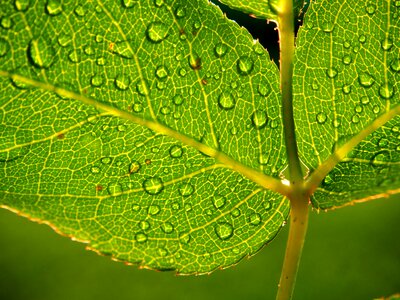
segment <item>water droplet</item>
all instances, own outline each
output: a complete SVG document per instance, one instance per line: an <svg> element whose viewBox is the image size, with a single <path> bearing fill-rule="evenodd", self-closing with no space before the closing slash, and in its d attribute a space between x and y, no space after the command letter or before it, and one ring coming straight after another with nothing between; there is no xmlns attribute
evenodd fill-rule
<svg viewBox="0 0 400 300"><path fill-rule="evenodd" d="M201 58L195 53L191 53L189 56L189 64L192 69L197 70L201 69Z"/></svg>
<svg viewBox="0 0 400 300"><path fill-rule="evenodd" d="M102 75L101 75L96 74L91 77L91 85L95 87L98 87L102 85L104 81L104 79Z"/></svg>
<svg viewBox="0 0 400 300"><path fill-rule="evenodd" d="M366 36L362 34L363 35L360 35L358 40L359 40L360 43L365 43L366 41Z"/></svg>
<svg viewBox="0 0 400 300"><path fill-rule="evenodd" d="M241 213L240 209L236 208L231 212L232 217L236 218L240 216L241 214Z"/></svg>
<svg viewBox="0 0 400 300"><path fill-rule="evenodd" d="M164 66L161 66L157 67L157 68L155 72L156 77L160 80L166 80L169 74L167 68Z"/></svg>
<svg viewBox="0 0 400 300"><path fill-rule="evenodd" d="M171 207L172 207L173 210L179 210L180 208L180 207L179 203L175 203L177 202L173 203Z"/></svg>
<svg viewBox="0 0 400 300"><path fill-rule="evenodd" d="M338 72L337 71L335 68L328 68L326 72L327 76L332 79L336 77Z"/></svg>
<svg viewBox="0 0 400 300"><path fill-rule="evenodd" d="M178 189L179 194L184 197L187 197L193 194L194 192L194 186L189 183L183 183L185 184L181 184Z"/></svg>
<svg viewBox="0 0 400 300"><path fill-rule="evenodd" d="M252 114L251 119L253 126L257 129L261 129L265 127L267 125L268 117L265 111L257 110Z"/></svg>
<svg viewBox="0 0 400 300"><path fill-rule="evenodd" d="M222 58L227 52L228 47L227 46L227 45L223 43L220 43L216 45L214 49L215 54L218 58Z"/></svg>
<svg viewBox="0 0 400 300"><path fill-rule="evenodd" d="M389 143L387 139L385 138L381 138L378 142L378 147L381 148L387 148L387 147Z"/></svg>
<svg viewBox="0 0 400 300"><path fill-rule="evenodd" d="M370 102L370 100L368 96L362 96L360 100L361 104L366 105Z"/></svg>
<svg viewBox="0 0 400 300"><path fill-rule="evenodd" d="M154 4L156 7L160 7L164 4L164 0L154 0Z"/></svg>
<svg viewBox="0 0 400 300"><path fill-rule="evenodd" d="M129 77L128 75L124 73L121 73L116 76L114 81L115 83L115 85L118 89L123 91L128 89L131 82Z"/></svg>
<svg viewBox="0 0 400 300"><path fill-rule="evenodd" d="M237 64L238 72L242 75L247 75L252 71L254 64L252 59L248 56L243 56L238 59Z"/></svg>
<svg viewBox="0 0 400 300"><path fill-rule="evenodd" d="M110 164L112 160L110 157L105 157L101 159L101 163L106 164Z"/></svg>
<svg viewBox="0 0 400 300"><path fill-rule="evenodd" d="M346 49L350 48L351 44L347 41L345 41L343 45L345 49L346 47Z"/></svg>
<svg viewBox="0 0 400 300"><path fill-rule="evenodd" d="M182 233L184 234L180 234L179 239L180 242L184 244L188 244L189 243L191 238L189 234L187 233Z"/></svg>
<svg viewBox="0 0 400 300"><path fill-rule="evenodd" d="M342 61L345 65L349 65L352 61L352 57L349 55L345 55L344 57L343 55Z"/></svg>
<svg viewBox="0 0 400 300"><path fill-rule="evenodd" d="M261 215L257 213L252 213L254 214L251 214L248 220L251 223L249 224L255 225L259 225L261 222Z"/></svg>
<svg viewBox="0 0 400 300"><path fill-rule="evenodd" d="M172 100L173 100L173 103L178 106L182 104L184 102L184 98L181 95L177 94L179 95L175 95Z"/></svg>
<svg viewBox="0 0 400 300"><path fill-rule="evenodd" d="M384 150L375 154L371 159L371 165L375 167L386 167L388 162L390 162L391 161L390 156L391 158L389 151L385 150Z"/></svg>
<svg viewBox="0 0 400 300"><path fill-rule="evenodd" d="M233 232L234 230L232 225L226 222L222 223L220 223L215 226L215 231L218 237L223 240L226 240L232 237L233 236Z"/></svg>
<svg viewBox="0 0 400 300"><path fill-rule="evenodd" d="M130 59L132 59L134 56L135 55L132 49L131 45L129 41L121 41L115 43L112 48L112 52L118 55L123 58Z"/></svg>
<svg viewBox="0 0 400 300"><path fill-rule="evenodd" d="M148 238L146 234L142 233L139 233L135 235L135 239L138 243L142 243L146 242Z"/></svg>
<svg viewBox="0 0 400 300"><path fill-rule="evenodd" d="M122 5L126 8L131 8L135 6L137 2L137 0L122 0Z"/></svg>
<svg viewBox="0 0 400 300"><path fill-rule="evenodd" d="M322 30L326 33L330 33L333 32L334 28L334 23L328 22L324 22L322 26Z"/></svg>
<svg viewBox="0 0 400 300"><path fill-rule="evenodd" d="M32 40L29 44L28 51L29 56L31 60L34 65L40 68L46 68L50 67L54 60L55 54L54 48L49 44L47 42L44 38L38 38L40 39L36 39Z"/></svg>
<svg viewBox="0 0 400 300"><path fill-rule="evenodd" d="M136 90L139 94L143 96L147 96L149 93L149 91L145 82L145 81L142 80L140 81L136 84Z"/></svg>
<svg viewBox="0 0 400 300"><path fill-rule="evenodd" d="M372 76L367 73L361 73L358 78L358 80L361 86L366 87L370 87L374 84L375 80Z"/></svg>
<svg viewBox="0 0 400 300"><path fill-rule="evenodd" d="M352 117L352 122L356 124L359 123L360 119L358 115L359 114L354 114Z"/></svg>
<svg viewBox="0 0 400 300"><path fill-rule="evenodd" d="M378 114L380 111L380 107L377 105L376 104L373 108L373 112L376 114Z"/></svg>
<svg viewBox="0 0 400 300"><path fill-rule="evenodd" d="M0 23L1 27L3 27L5 29L9 29L13 26L13 22L10 18L6 17L2 17Z"/></svg>
<svg viewBox="0 0 400 300"><path fill-rule="evenodd" d="M104 66L106 62L104 58L102 57L101 57L96 60L96 64L100 66Z"/></svg>
<svg viewBox="0 0 400 300"><path fill-rule="evenodd" d="M172 223L168 222L166 222L161 225L161 229L166 233L168 234L173 232L174 230L174 225L173 227Z"/></svg>
<svg viewBox="0 0 400 300"><path fill-rule="evenodd" d="M396 133L400 131L400 127L396 125L392 127L391 131L395 133Z"/></svg>
<svg viewBox="0 0 400 300"><path fill-rule="evenodd" d="M161 179L157 177L150 177L152 178L147 178L143 183L143 187L146 192L151 195L156 195L161 193L164 188L164 187L163 183Z"/></svg>
<svg viewBox="0 0 400 300"><path fill-rule="evenodd" d="M142 230L146 230L150 228L150 225L148 221L141 221L140 223L139 221L139 226Z"/></svg>
<svg viewBox="0 0 400 300"><path fill-rule="evenodd" d="M390 68L395 72L400 72L400 58L396 58L398 59L394 59L391 63ZM1 53L0 55L1 57Z"/></svg>
<svg viewBox="0 0 400 300"><path fill-rule="evenodd" d="M82 5L78 5L75 9L74 11L75 13L78 17L82 17L84 16L86 12L83 6Z"/></svg>
<svg viewBox="0 0 400 300"><path fill-rule="evenodd" d="M366 11L369 15L373 15L374 14L376 9L375 5L371 4L368 4L365 9Z"/></svg>
<svg viewBox="0 0 400 300"><path fill-rule="evenodd" d="M187 72L185 69L186 68L180 68L179 73L180 76L182 77L186 76Z"/></svg>
<svg viewBox="0 0 400 300"><path fill-rule="evenodd" d="M324 124L326 122L327 118L326 114L322 112L321 112L316 115L316 119L319 124Z"/></svg>
<svg viewBox="0 0 400 300"><path fill-rule="evenodd" d="M229 93L221 93L218 99L218 103L219 107L225 110L230 110L234 108L235 104L235 100L231 94Z"/></svg>
<svg viewBox="0 0 400 300"><path fill-rule="evenodd" d="M176 8L175 11L175 15L179 20L179 18L183 18L186 14L185 9L182 7L180 6Z"/></svg>
<svg viewBox="0 0 400 300"><path fill-rule="evenodd" d="M184 208L186 212L188 212L192 210L192 205L188 203L184 205Z"/></svg>
<svg viewBox="0 0 400 300"><path fill-rule="evenodd" d="M393 96L394 92L394 89L392 85L388 83L389 84L383 84L379 89L379 93L381 97L385 99L389 99Z"/></svg>
<svg viewBox="0 0 400 300"><path fill-rule="evenodd" d="M217 196L214 196L212 200L213 204L216 209L221 209L226 203L226 199L225 197L220 195L215 195Z"/></svg>
<svg viewBox="0 0 400 300"><path fill-rule="evenodd" d="M258 86L258 91L260 95L264 97L267 96L270 91L270 90L269 86L265 83L260 83Z"/></svg>
<svg viewBox="0 0 400 300"><path fill-rule="evenodd" d="M78 63L80 60L80 58L78 52L79 51L73 50L69 53L68 57L70 61L74 63Z"/></svg>
<svg viewBox="0 0 400 300"><path fill-rule="evenodd" d="M85 54L89 55L89 56L94 54L95 53L94 49L90 46L86 46L84 50Z"/></svg>
<svg viewBox="0 0 400 300"><path fill-rule="evenodd" d="M168 28L164 23L158 22L154 22L149 24L146 31L146 35L147 37L151 42L158 43L162 42L163 40L167 38L168 34Z"/></svg>
<svg viewBox="0 0 400 300"><path fill-rule="evenodd" d="M183 150L181 146L177 145L174 145L169 149L169 153L172 158L178 158L182 157L183 153Z"/></svg>
<svg viewBox="0 0 400 300"><path fill-rule="evenodd" d="M92 166L91 169L91 173L96 174L98 174L100 172L100 168L96 166Z"/></svg>
<svg viewBox="0 0 400 300"><path fill-rule="evenodd" d="M143 107L141 103L135 103L132 108L133 110L133 112L138 113L142 112L143 111Z"/></svg>
<svg viewBox="0 0 400 300"><path fill-rule="evenodd" d="M160 211L160 207L157 205L150 205L147 210L148 214L151 215L157 215Z"/></svg>
<svg viewBox="0 0 400 300"><path fill-rule="evenodd" d="M238 132L238 130L236 126L232 126L230 130L230 132L232 135L236 135Z"/></svg>
<svg viewBox="0 0 400 300"><path fill-rule="evenodd" d="M133 174L139 172L139 171L141 167L140 163L136 161L132 162L129 166L129 174Z"/></svg>
<svg viewBox="0 0 400 300"><path fill-rule="evenodd" d="M385 39L381 41L381 46L384 51L388 51L392 48L393 44L393 40L388 37L385 38Z"/></svg>
<svg viewBox="0 0 400 300"><path fill-rule="evenodd" d="M135 205L137 204L133 205L132 206L132 210L136 212L137 212L141 209L140 205Z"/></svg>
<svg viewBox="0 0 400 300"><path fill-rule="evenodd" d="M266 211L268 211L272 209L272 203L269 201L267 201L263 203L263 206Z"/></svg>
<svg viewBox="0 0 400 300"><path fill-rule="evenodd" d="M356 113L361 113L363 111L363 107L360 105L356 105L354 109Z"/></svg>
<svg viewBox="0 0 400 300"><path fill-rule="evenodd" d="M351 85L344 85L342 88L343 93L345 94L349 94L351 91Z"/></svg>
<svg viewBox="0 0 400 300"><path fill-rule="evenodd" d="M111 183L109 184L107 189L110 195L114 195L121 194L122 192L122 188L121 184L117 183Z"/></svg>
<svg viewBox="0 0 400 300"><path fill-rule="evenodd" d="M54 16L59 15L62 11L62 5L60 1L61 0L48 0L46 6L46 12L51 15Z"/></svg>
<svg viewBox="0 0 400 300"><path fill-rule="evenodd" d="M323 180L322 184L325 186L328 186L333 183L333 179L331 175L329 173Z"/></svg>
<svg viewBox="0 0 400 300"><path fill-rule="evenodd" d="M9 44L5 39L1 38L0 39L0 57L2 57L6 55L9 50L10 47Z"/></svg>
<svg viewBox="0 0 400 300"><path fill-rule="evenodd" d="M311 86L311 88L315 91L319 90L319 85L317 80L314 80Z"/></svg>
<svg viewBox="0 0 400 300"><path fill-rule="evenodd" d="M19 11L26 11L28 8L30 4L30 1L28 0L15 0L14 4L16 9Z"/></svg>
<svg viewBox="0 0 400 300"><path fill-rule="evenodd" d="M171 113L171 108L168 106L162 106L160 109L160 113L164 115L167 115Z"/></svg>

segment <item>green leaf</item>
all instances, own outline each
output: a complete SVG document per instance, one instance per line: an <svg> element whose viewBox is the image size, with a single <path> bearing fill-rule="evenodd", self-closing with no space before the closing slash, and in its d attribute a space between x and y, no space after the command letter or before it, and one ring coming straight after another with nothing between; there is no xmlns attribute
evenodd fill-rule
<svg viewBox="0 0 400 300"><path fill-rule="evenodd" d="M89 243L90 248L117 259L161 270L175 269L182 273L207 273L217 268L232 265L245 256L253 254L274 237L288 216L289 202L277 192L284 188L277 176L286 164L280 111L278 71L266 52L246 31L224 17L217 7L205 1L126 1L89 1L81 4L77 1L32 1L24 9L12 3L2 4L0 35L0 105L2 109L0 137L0 205L33 219L50 225L58 231L75 239Z"/></svg>
<svg viewBox="0 0 400 300"><path fill-rule="evenodd" d="M394 1L382 1L365 3L356 1L320 1L313 2L305 18L304 25L299 32L297 43L294 84L295 114L301 159L311 170L322 171L333 167L337 157L347 154L343 161L328 174L312 199L314 206L325 209L344 205L356 200L360 201L400 192L400 117L392 117L399 113L400 46L399 41L400 32L399 5ZM362 142L349 153L350 142ZM319 173L315 172L310 179L318 178ZM365 138L366 133L370 133L377 128L374 133Z"/></svg>
<svg viewBox="0 0 400 300"><path fill-rule="evenodd" d="M232 8L243 12L248 13L258 18L264 18L262 19L277 21L277 14L279 10L279 4L280 6L279 0L251 0L247 1L241 0L218 0L222 3L227 5ZM299 14L304 5L304 0L294 0L295 15Z"/></svg>

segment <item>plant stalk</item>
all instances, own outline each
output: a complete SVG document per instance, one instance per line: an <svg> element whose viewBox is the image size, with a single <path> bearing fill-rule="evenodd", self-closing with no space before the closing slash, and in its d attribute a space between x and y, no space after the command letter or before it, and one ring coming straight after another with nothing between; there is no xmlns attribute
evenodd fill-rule
<svg viewBox="0 0 400 300"><path fill-rule="evenodd" d="M285 257L278 289L276 300L287 300L291 299L294 290L297 273L307 230L308 220L308 197L299 195L299 197L295 201L291 201L290 224L289 231L289 235L286 247Z"/></svg>
<svg viewBox="0 0 400 300"><path fill-rule="evenodd" d="M295 42L293 0L280 0L277 10L278 18L278 24L280 43L280 72L282 101L282 110L286 149L288 158L289 165L290 181L291 185L302 184L303 180L303 176L299 159L295 133L295 126L293 114L293 89L292 85L293 73L293 65L295 46Z"/></svg>

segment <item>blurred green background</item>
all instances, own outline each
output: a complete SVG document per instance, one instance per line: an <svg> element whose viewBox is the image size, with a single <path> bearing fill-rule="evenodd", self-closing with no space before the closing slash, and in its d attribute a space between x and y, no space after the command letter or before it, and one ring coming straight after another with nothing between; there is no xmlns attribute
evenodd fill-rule
<svg viewBox="0 0 400 300"><path fill-rule="evenodd" d="M208 276L176 277L173 272L159 272L137 269L84 250L85 246L58 235L45 225L39 225L0 208L0 300L63 300L80 299L91 300L114 299L118 300L133 299L174 299L178 300L191 299L274 299L282 265L288 228L286 226L275 240L254 257L226 270L215 272ZM400 196L378 200L324 213L311 212L309 229L299 273L294 300L313 299L368 299L400 292L400 228L399 224L400 206ZM265 21L252 19L242 14L227 11L229 16L248 28L255 38L259 37L277 61L277 33L272 26L267 26Z"/></svg>
<svg viewBox="0 0 400 300"><path fill-rule="evenodd" d="M240 262L237 266L217 271L210 275L185 277L175 276L173 272L159 272L139 269L112 261L93 252L84 250L84 245L55 234L47 225L39 225L0 208L0 299L9 300L54 300L85 299L89 300L116 299L174 299L178 300L191 299L274 299L280 274L288 228L286 226L274 241L251 259ZM301 263L294 299L300 300L305 299L372 299L379 296L392 294L400 291L400 228L399 224L400 206L400 196L377 200L328 212L311 212L309 230Z"/></svg>

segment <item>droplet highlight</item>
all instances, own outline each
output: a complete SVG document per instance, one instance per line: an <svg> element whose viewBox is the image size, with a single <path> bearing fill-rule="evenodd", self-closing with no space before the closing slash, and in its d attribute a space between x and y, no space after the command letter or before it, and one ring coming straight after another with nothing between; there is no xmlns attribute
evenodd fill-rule
<svg viewBox="0 0 400 300"><path fill-rule="evenodd" d="M143 183L143 188L145 191L146 192L151 195L156 195L161 193L164 188L164 186L162 180L158 177L153 177L146 179Z"/></svg>
<svg viewBox="0 0 400 300"><path fill-rule="evenodd" d="M159 43L166 39L168 35L168 28L164 23L158 22L154 22L150 24L149 24L146 31L146 35L149 40L154 43Z"/></svg>
<svg viewBox="0 0 400 300"><path fill-rule="evenodd" d="M222 223L220 223L215 226L215 232L218 237L222 240L227 240L233 236L233 234L234 230L232 225L226 222Z"/></svg>

